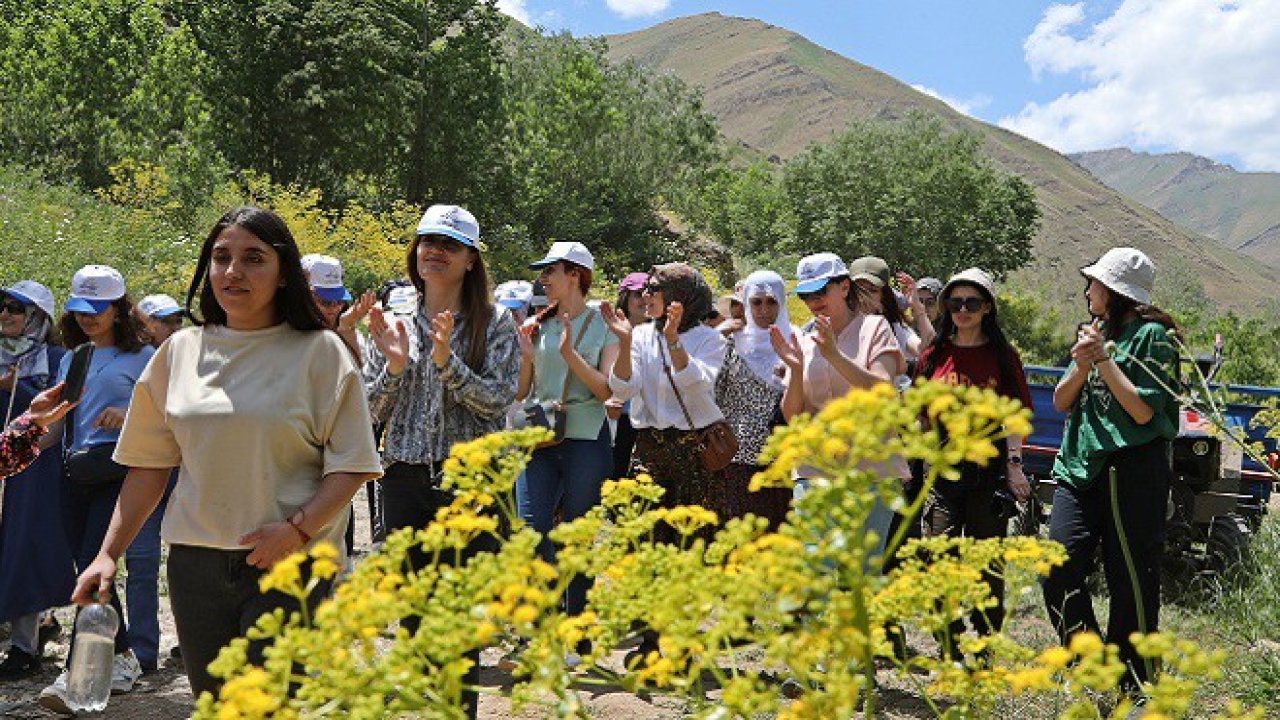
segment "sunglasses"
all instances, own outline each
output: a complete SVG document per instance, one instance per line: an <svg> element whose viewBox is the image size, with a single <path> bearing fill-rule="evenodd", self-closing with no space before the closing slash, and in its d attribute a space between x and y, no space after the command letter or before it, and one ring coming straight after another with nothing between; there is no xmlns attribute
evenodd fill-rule
<svg viewBox="0 0 1280 720"><path fill-rule="evenodd" d="M925 306L935 306L937 303L937 299L932 297L927 298L921 298L921 303Z"/></svg>
<svg viewBox="0 0 1280 720"><path fill-rule="evenodd" d="M28 313L27 306L23 303L15 299L8 299L0 303L0 311L5 311L12 315L23 315Z"/></svg>
<svg viewBox="0 0 1280 720"><path fill-rule="evenodd" d="M645 285L642 290L643 294L656 294L662 292L662 288L659 283L651 282Z"/></svg>
<svg viewBox="0 0 1280 720"><path fill-rule="evenodd" d="M796 295L802 301L806 301L820 297L826 294L828 290L833 286L829 283L823 287L823 288L813 292L797 292Z"/></svg>
<svg viewBox="0 0 1280 720"><path fill-rule="evenodd" d="M972 313L977 313L985 306L985 302L982 298L974 297L961 298L951 297L946 300L946 306L949 311L955 313L963 310Z"/></svg>

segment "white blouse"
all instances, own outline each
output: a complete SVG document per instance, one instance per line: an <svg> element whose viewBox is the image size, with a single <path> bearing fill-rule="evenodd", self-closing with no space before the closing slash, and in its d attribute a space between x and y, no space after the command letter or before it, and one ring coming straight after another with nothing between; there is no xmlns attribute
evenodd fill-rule
<svg viewBox="0 0 1280 720"><path fill-rule="evenodd" d="M665 339L658 331L655 323L646 323L633 330L631 350L632 373L629 380L623 380L610 373L609 388L618 399L631 401L630 418L634 427L656 429L700 429L725 418L714 400L716 379L723 363L726 347L724 338L717 330L700 324L679 335L680 343L690 359L683 370L672 369L672 376L695 427L690 428L664 369L663 359L670 365L670 352Z"/></svg>

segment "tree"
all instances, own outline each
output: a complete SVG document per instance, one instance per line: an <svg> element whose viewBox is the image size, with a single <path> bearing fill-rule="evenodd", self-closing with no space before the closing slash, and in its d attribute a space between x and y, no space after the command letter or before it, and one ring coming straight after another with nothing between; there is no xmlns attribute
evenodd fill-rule
<svg viewBox="0 0 1280 720"><path fill-rule="evenodd" d="M978 154L980 137L969 133L946 133L940 119L917 115L899 123L859 123L827 144L815 146L789 163L785 176L786 192L796 216L794 248L802 252L834 251L846 259L869 254L881 256L894 267L912 268L916 273L943 276L965 267L980 266L999 277L1028 263L1039 214L1032 188L1020 178L1002 173Z"/></svg>
<svg viewBox="0 0 1280 720"><path fill-rule="evenodd" d="M794 216L780 174L767 164L755 163L742 170L726 167L717 172L706 184L699 200L697 219L700 225L741 253L756 255L773 252L780 246L794 243Z"/></svg>

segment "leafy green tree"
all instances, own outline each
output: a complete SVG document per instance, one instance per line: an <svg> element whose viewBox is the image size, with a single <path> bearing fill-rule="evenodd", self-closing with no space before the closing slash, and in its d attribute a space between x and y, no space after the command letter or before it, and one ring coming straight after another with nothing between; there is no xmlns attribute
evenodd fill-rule
<svg viewBox="0 0 1280 720"><path fill-rule="evenodd" d="M780 245L794 244L794 215L780 175L775 169L764 163L755 163L742 170L727 167L720 170L705 184L697 209L697 223L739 252L751 255L774 253Z"/></svg>
<svg viewBox="0 0 1280 720"><path fill-rule="evenodd" d="M918 273L945 277L951 271L979 265L999 277L1028 263L1039 214L1032 188L1020 178L1003 173L979 154L980 137L967 133L947 133L939 119L916 115L900 123L860 123L826 144L817 145L787 164L784 186L796 217L793 243L801 252L834 251L846 259L869 254L881 256L894 267L912 268Z"/></svg>

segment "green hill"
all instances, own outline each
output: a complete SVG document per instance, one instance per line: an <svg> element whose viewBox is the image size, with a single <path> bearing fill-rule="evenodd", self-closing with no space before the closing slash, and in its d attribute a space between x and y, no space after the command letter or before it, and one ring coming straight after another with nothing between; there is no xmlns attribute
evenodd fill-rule
<svg viewBox="0 0 1280 720"><path fill-rule="evenodd" d="M1179 225L1213 238L1223 245L1255 258L1274 268L1280 268L1280 173L1246 173L1203 157L1187 153L1149 154L1118 148L1070 155L1071 159L1112 188L1152 208Z"/></svg>
<svg viewBox="0 0 1280 720"><path fill-rule="evenodd" d="M1261 272L1256 261L1176 225L1156 212L1116 192L1064 156L1027 138L973 119L883 73L825 49L792 32L758 21L711 13L672 20L638 32L608 37L612 57L670 72L702 90L708 110L719 119L724 133L765 156L784 160L844 129L853 120L893 120L919 110L938 115L954 128L978 133L985 140L985 152L1005 170L1020 175L1035 187L1043 212L1033 265L1014 275L1018 284L1043 291L1049 301L1078 303L1082 284L1074 270L1116 244L1137 246L1152 255L1167 277L1198 278L1208 296L1223 307L1255 308L1280 290L1274 271Z"/></svg>

